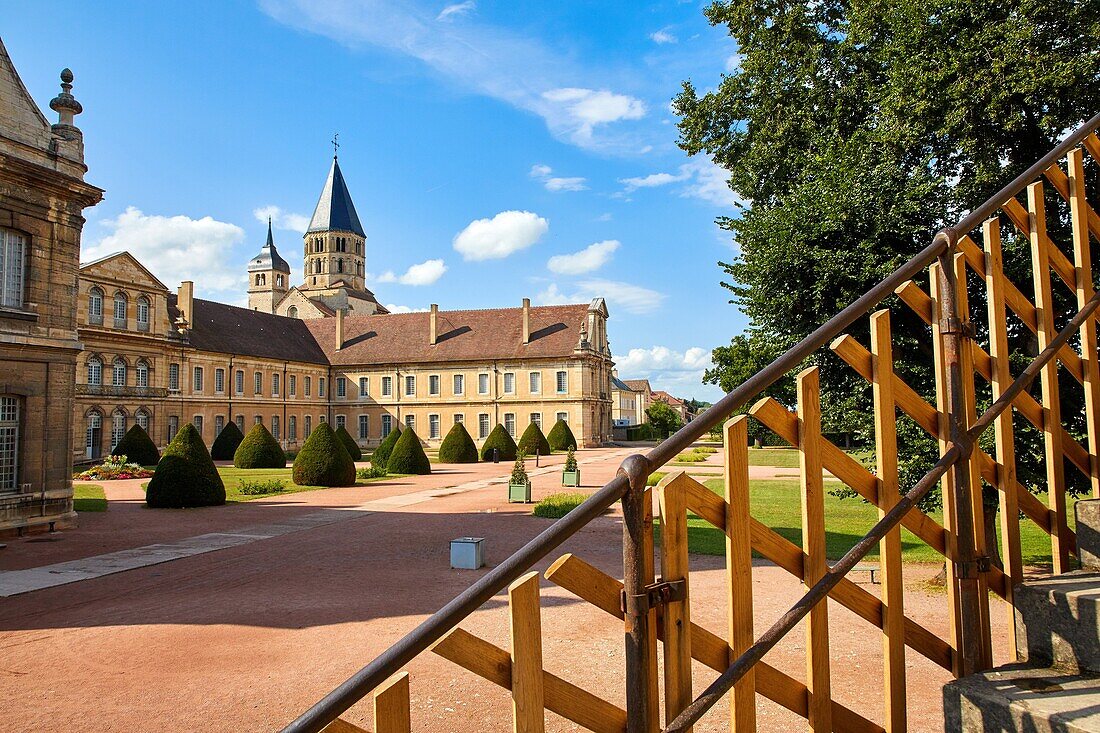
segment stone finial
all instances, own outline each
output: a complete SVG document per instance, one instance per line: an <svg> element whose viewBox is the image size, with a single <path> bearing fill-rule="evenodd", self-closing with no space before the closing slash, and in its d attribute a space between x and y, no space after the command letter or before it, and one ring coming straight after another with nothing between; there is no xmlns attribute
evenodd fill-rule
<svg viewBox="0 0 1100 733"><path fill-rule="evenodd" d="M73 126L75 116L83 111L82 106L71 93L72 83L74 76L70 69L66 68L60 73L62 91L50 103L50 108L59 114L59 125Z"/></svg>

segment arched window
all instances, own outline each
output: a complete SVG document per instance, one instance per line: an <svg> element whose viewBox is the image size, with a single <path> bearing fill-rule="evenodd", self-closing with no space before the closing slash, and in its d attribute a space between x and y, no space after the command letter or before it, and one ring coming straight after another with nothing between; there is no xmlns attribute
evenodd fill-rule
<svg viewBox="0 0 1100 733"><path fill-rule="evenodd" d="M142 428L146 433L150 433L150 414L143 408L139 408L135 414L135 423Z"/></svg>
<svg viewBox="0 0 1100 733"><path fill-rule="evenodd" d="M88 413L86 420L86 437L85 452L86 458L92 459L97 458L101 455L102 415L98 410L94 410Z"/></svg>
<svg viewBox="0 0 1100 733"><path fill-rule="evenodd" d="M126 431L126 414L120 409L116 409L112 415L111 445L112 452L124 436Z"/></svg>
<svg viewBox="0 0 1100 733"><path fill-rule="evenodd" d="M137 301L137 326L138 330L148 332L150 329L150 301L148 297L144 296L140 296Z"/></svg>
<svg viewBox="0 0 1100 733"><path fill-rule="evenodd" d="M102 362L100 358L93 356L87 360L87 384L93 386L100 386L102 383Z"/></svg>
<svg viewBox="0 0 1100 733"><path fill-rule="evenodd" d="M118 291L114 296L114 328L125 328L127 324L127 298L124 292Z"/></svg>
<svg viewBox="0 0 1100 733"><path fill-rule="evenodd" d="M136 386L139 387L145 388L149 386L149 364L144 360L139 360L136 365Z"/></svg>
<svg viewBox="0 0 1100 733"><path fill-rule="evenodd" d="M278 287L283 287L284 285L284 278L282 274L276 276L276 282Z"/></svg>
<svg viewBox="0 0 1100 733"><path fill-rule="evenodd" d="M315 260L315 273L321 273L321 261L319 260Z"/></svg>
<svg viewBox="0 0 1100 733"><path fill-rule="evenodd" d="M290 306L287 311L287 316L291 318L298 318L298 310L296 306Z"/></svg>
<svg viewBox="0 0 1100 733"><path fill-rule="evenodd" d="M344 261L345 260L341 259L337 262L338 267L337 270L340 274L344 272Z"/></svg>
<svg viewBox="0 0 1100 733"><path fill-rule="evenodd" d="M113 373L112 384L116 387L121 387L126 385L127 373L127 365L124 359L120 357L115 357L113 364Z"/></svg>
<svg viewBox="0 0 1100 733"><path fill-rule="evenodd" d="M103 305L104 293L99 287L92 287L89 292L88 317L89 323L98 325L103 323Z"/></svg>

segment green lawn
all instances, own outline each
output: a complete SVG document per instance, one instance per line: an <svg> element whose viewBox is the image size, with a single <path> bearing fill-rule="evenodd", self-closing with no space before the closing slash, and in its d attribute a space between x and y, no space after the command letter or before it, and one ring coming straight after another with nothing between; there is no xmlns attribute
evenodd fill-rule
<svg viewBox="0 0 1100 733"><path fill-rule="evenodd" d="M284 494L321 489L328 487L310 486L303 486L292 483L292 468L256 469L240 469L230 466L225 466L217 468L226 488L227 502L241 502L261 499ZM284 491L270 494L250 495L241 494L238 490L239 485L242 480L260 481L279 480L283 481L286 486ZM356 485L364 485L402 476L397 473L386 477L371 479L357 479Z"/></svg>
<svg viewBox="0 0 1100 733"><path fill-rule="evenodd" d="M74 510L78 512L102 512L107 510L108 506L104 490L101 485L87 484L78 481L74 486Z"/></svg>
<svg viewBox="0 0 1100 733"><path fill-rule="evenodd" d="M750 481L751 509L753 517L797 545L801 546L801 513L799 485L797 481L777 480ZM827 554L830 559L838 559L871 529L878 518L877 508L858 498L840 499L826 493L825 501ZM724 533L693 514L688 519L689 547L692 553L723 555L725 551ZM1022 558L1026 564L1050 563L1050 542L1048 536L1028 519L1021 519ZM909 562L938 562L942 557L903 527L902 532L903 558ZM711 491L724 496L723 480L712 479L703 482ZM1074 499L1067 497L1067 511L1072 523ZM938 511L931 516L942 523L942 515ZM877 559L877 546L867 557Z"/></svg>
<svg viewBox="0 0 1100 733"><path fill-rule="evenodd" d="M765 466L791 468L799 468L799 452L789 448L749 448L748 453L748 461L751 466Z"/></svg>

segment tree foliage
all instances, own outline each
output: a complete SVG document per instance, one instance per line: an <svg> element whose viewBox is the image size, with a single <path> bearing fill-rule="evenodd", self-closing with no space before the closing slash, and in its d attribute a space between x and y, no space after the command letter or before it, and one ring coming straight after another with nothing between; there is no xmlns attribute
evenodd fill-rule
<svg viewBox="0 0 1100 733"><path fill-rule="evenodd" d="M503 425L498 424L484 441L481 450L481 457L483 461L493 461L495 448L498 452L498 459L503 460L514 460L517 454L517 447L515 442Z"/></svg>
<svg viewBox="0 0 1100 733"><path fill-rule="evenodd" d="M166 449L146 490L146 504L155 508L174 508L207 506L224 504L226 499L224 484L196 428L190 423L185 423Z"/></svg>
<svg viewBox="0 0 1100 733"><path fill-rule="evenodd" d="M455 423L440 445L439 452L439 461L443 463L476 463L479 459L477 447L463 423Z"/></svg>
<svg viewBox="0 0 1100 733"><path fill-rule="evenodd" d="M154 466L160 461L160 453L146 431L140 425L135 424L127 432L112 451L110 455L119 456L126 456L129 462L138 464L142 466Z"/></svg>
<svg viewBox="0 0 1100 733"><path fill-rule="evenodd" d="M571 448L575 450L577 447L577 442L566 420L558 419L547 436L547 441L551 449L556 451L567 450Z"/></svg>
<svg viewBox="0 0 1100 733"><path fill-rule="evenodd" d="M245 437L238 427L235 422L231 421L225 425L221 431L216 437L210 449L211 457L215 460L232 460L237 449Z"/></svg>
<svg viewBox="0 0 1100 733"><path fill-rule="evenodd" d="M532 421L524 431L517 445L517 449L520 454L531 456L536 454L541 455L550 455L551 451L551 447L538 424Z"/></svg>
<svg viewBox="0 0 1100 733"><path fill-rule="evenodd" d="M390 455L400 436L401 431L399 426L395 426L374 451L371 456L371 462L373 467L386 467Z"/></svg>
<svg viewBox="0 0 1100 733"><path fill-rule="evenodd" d="M682 417L664 401L654 400L646 409L646 413L649 423L662 437L666 437L677 430L682 426Z"/></svg>
<svg viewBox="0 0 1100 733"><path fill-rule="evenodd" d="M286 464L286 455L277 441L262 423L256 423L238 446L233 457L235 467L245 469L268 468L284 468Z"/></svg>
<svg viewBox="0 0 1100 733"><path fill-rule="evenodd" d="M321 423L309 435L294 461L292 473L294 483L303 486L325 486L330 487L355 485L356 475L354 462L343 443L327 423Z"/></svg>
<svg viewBox="0 0 1100 733"><path fill-rule="evenodd" d="M389 473L422 475L431 474L431 466L420 440L412 428L406 428L397 441L387 461L387 469Z"/></svg>
<svg viewBox="0 0 1100 733"><path fill-rule="evenodd" d="M335 434L347 451L354 462L362 459L362 453L358 444L348 431L345 426L341 425L336 429Z"/></svg>

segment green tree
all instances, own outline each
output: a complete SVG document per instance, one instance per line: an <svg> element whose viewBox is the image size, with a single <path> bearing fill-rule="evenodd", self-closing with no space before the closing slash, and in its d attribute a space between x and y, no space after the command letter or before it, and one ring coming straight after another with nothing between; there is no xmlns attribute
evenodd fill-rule
<svg viewBox="0 0 1100 733"><path fill-rule="evenodd" d="M111 453L114 456L126 456L128 461L144 466L154 466L160 461L160 453L144 429L139 425L135 424L130 428Z"/></svg>
<svg viewBox="0 0 1100 733"><path fill-rule="evenodd" d="M347 451L353 461L361 460L362 456L361 450L357 443L347 430L342 424L335 432L335 434Z"/></svg>
<svg viewBox="0 0 1100 733"><path fill-rule="evenodd" d="M151 508L174 508L207 506L224 504L226 499L224 484L199 433L192 423L187 422L179 431L166 449L146 489L146 503Z"/></svg>
<svg viewBox="0 0 1100 733"><path fill-rule="evenodd" d="M438 456L441 463L477 463L479 459L477 447L463 423L455 423L440 445Z"/></svg>
<svg viewBox="0 0 1100 733"><path fill-rule="evenodd" d="M498 452L497 457L501 460L514 460L517 454L517 446L514 440L502 424L498 424L484 441L481 450L482 461L493 461L495 448Z"/></svg>
<svg viewBox="0 0 1100 733"><path fill-rule="evenodd" d="M682 424L682 420L679 414L666 403L655 399L645 411L649 422L662 437L666 437L680 428Z"/></svg>
<svg viewBox="0 0 1100 733"><path fill-rule="evenodd" d="M215 439L210 449L211 455L214 460L232 460L236 451L244 437L234 421L229 421Z"/></svg>
<svg viewBox="0 0 1100 733"><path fill-rule="evenodd" d="M235 467L243 469L272 468L284 468L286 464L286 455L277 441L262 423L256 423L238 446L233 457Z"/></svg>
<svg viewBox="0 0 1100 733"><path fill-rule="evenodd" d="M309 435L294 461L292 473L294 483L303 486L325 486L330 487L355 485L356 473L353 459L338 436L327 423L321 423Z"/></svg>
<svg viewBox="0 0 1100 733"><path fill-rule="evenodd" d="M406 428L397 441L387 461L387 471L392 474L406 474L425 475L431 473L431 466L420 440L412 428Z"/></svg>
<svg viewBox="0 0 1100 733"><path fill-rule="evenodd" d="M517 449L520 454L531 456L537 453L544 456L550 455L551 451L550 444L538 425L534 422L530 422L528 426L524 431L517 445Z"/></svg>
<svg viewBox="0 0 1100 733"><path fill-rule="evenodd" d="M547 441L551 449L557 451L572 449L577 449L577 442L566 420L558 419L547 436Z"/></svg>
<svg viewBox="0 0 1100 733"><path fill-rule="evenodd" d="M395 425L391 431L374 451L371 456L371 462L373 467L378 468L385 468L390 455L400 436L401 431L399 426Z"/></svg>

